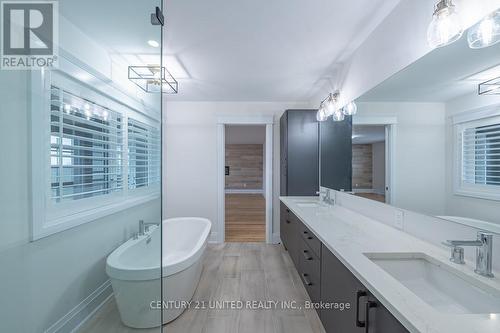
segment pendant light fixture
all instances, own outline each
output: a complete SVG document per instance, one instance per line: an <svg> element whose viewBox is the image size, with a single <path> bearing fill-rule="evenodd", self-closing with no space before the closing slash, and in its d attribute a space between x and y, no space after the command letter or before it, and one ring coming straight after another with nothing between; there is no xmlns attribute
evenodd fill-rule
<svg viewBox="0 0 500 333"><path fill-rule="evenodd" d="M488 47L500 42L500 9L498 9L493 12L484 18L479 22L473 26L468 30L468 36L467 36L469 45L472 49L476 49Z"/></svg>
<svg viewBox="0 0 500 333"><path fill-rule="evenodd" d="M354 101L349 102L347 105L342 108L342 113L347 116L351 116L356 114L357 112L357 106Z"/></svg>
<svg viewBox="0 0 500 333"><path fill-rule="evenodd" d="M456 41L462 36L463 30L461 22L456 10L456 8L451 0L440 0L436 5L432 21L428 27L427 36L429 45L433 48L443 47Z"/></svg>

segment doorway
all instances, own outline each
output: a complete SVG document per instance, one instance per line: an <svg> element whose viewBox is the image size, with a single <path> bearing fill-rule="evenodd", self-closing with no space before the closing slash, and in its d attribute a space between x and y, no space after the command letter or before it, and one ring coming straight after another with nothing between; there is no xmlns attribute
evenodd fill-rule
<svg viewBox="0 0 500 333"><path fill-rule="evenodd" d="M387 178L389 162L388 163L389 154L387 154L388 146L388 129L386 125L353 125L352 144L352 190L355 195L384 203L388 203L388 198L386 194L389 187Z"/></svg>
<svg viewBox="0 0 500 333"><path fill-rule="evenodd" d="M273 128L274 120L272 116L247 116L243 117L219 117L217 129L218 201L218 220L213 232L213 240L222 243L226 241L231 242L261 242L272 243L272 223L273 201L272 193L273 165Z"/></svg>
<svg viewBox="0 0 500 333"><path fill-rule="evenodd" d="M225 238L226 242L265 242L265 168L265 125L225 125Z"/></svg>

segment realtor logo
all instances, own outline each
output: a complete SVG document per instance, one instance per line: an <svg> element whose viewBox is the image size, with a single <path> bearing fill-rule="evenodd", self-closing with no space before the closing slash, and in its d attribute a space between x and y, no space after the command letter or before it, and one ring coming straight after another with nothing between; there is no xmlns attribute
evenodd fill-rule
<svg viewBox="0 0 500 333"><path fill-rule="evenodd" d="M57 67L58 35L58 5L57 1L1 1L2 36L1 47L1 69L8 70L19 70L49 68Z"/></svg>

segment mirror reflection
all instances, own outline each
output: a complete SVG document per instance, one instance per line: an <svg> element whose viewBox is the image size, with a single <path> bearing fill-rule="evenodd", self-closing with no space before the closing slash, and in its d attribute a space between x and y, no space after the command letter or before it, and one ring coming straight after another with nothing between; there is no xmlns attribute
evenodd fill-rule
<svg viewBox="0 0 500 333"><path fill-rule="evenodd" d="M481 49L471 49L465 38L455 43L435 50L357 99L358 112L353 118L352 147L352 194L390 204L398 207L463 223L482 221L499 223L500 187L500 85L494 83L500 80L500 44Z"/></svg>

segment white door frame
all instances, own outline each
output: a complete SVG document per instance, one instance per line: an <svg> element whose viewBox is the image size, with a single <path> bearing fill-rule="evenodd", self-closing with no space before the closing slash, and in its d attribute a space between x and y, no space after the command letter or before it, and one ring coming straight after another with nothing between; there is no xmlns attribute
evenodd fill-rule
<svg viewBox="0 0 500 333"><path fill-rule="evenodd" d="M222 116L217 118L217 204L217 213L218 221L215 230L215 240L219 243L225 242L225 125L266 125L265 150L265 203L266 243L272 243L273 192L272 182L273 178L273 134L274 116Z"/></svg>
<svg viewBox="0 0 500 333"><path fill-rule="evenodd" d="M353 125L376 125L385 126L385 138L386 142L385 147L385 177L386 187L385 191L386 201L387 204L393 204L395 196L395 190L394 173L396 160L395 155L396 130L397 124L397 117L377 116L359 116L355 115L353 118Z"/></svg>

